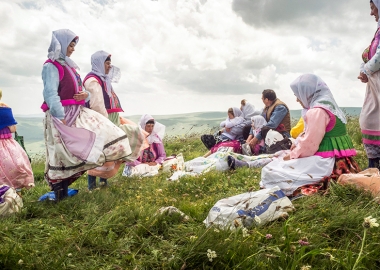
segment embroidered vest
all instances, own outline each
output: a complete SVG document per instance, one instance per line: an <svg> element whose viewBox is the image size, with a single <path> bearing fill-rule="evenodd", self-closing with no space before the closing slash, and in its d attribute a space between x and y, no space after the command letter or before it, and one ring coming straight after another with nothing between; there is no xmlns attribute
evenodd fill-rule
<svg viewBox="0 0 380 270"><path fill-rule="evenodd" d="M355 150L351 140L347 133L346 126L340 119L329 111L325 110L329 115L330 121L326 128L326 132L319 146L318 151L314 154L325 158L330 157L335 157L339 158L343 157L354 156L356 155L356 150Z"/></svg>
<svg viewBox="0 0 380 270"><path fill-rule="evenodd" d="M75 105L82 105L86 104L84 100L80 101L75 101L73 98L74 94L78 93L78 92L82 91L82 82L80 76L75 69L70 67L66 65L62 65L57 61L52 62L49 58L45 63L50 63L54 65L58 69L59 77L59 83L57 91L59 98L60 96L62 106ZM50 109L44 100L44 102L41 107L44 112Z"/></svg>
<svg viewBox="0 0 380 270"><path fill-rule="evenodd" d="M104 100L104 104L108 114L118 112L123 112L120 102L117 96L113 90L112 88L111 92L111 96L109 96L105 88L105 82L97 75L91 72L89 73L88 73L84 80L83 84L83 86L87 79L91 78L95 78L101 86L102 88L103 96Z"/></svg>
<svg viewBox="0 0 380 270"><path fill-rule="evenodd" d="M290 112L286 104L277 98L273 103L271 106L265 108L263 113L265 114L267 122L269 122L271 116L276 106L281 105L285 106L288 111L284 118L282 120L280 124L283 124L285 129L285 131L290 132L291 128L291 125Z"/></svg>

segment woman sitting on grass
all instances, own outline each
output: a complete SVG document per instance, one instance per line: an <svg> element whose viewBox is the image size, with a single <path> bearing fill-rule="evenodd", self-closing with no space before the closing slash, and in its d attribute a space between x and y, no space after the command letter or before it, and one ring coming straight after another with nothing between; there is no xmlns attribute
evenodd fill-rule
<svg viewBox="0 0 380 270"><path fill-rule="evenodd" d="M11 108L4 103L0 102L0 185L6 185L17 189L34 187L34 178L30 162L27 155L22 147L12 138L12 133L16 132L16 125L17 123L13 116ZM2 92L0 89L0 101L2 96Z"/></svg>
<svg viewBox="0 0 380 270"><path fill-rule="evenodd" d="M150 115L146 114L141 117L140 122L140 127L148 133L147 140L148 140L149 146L141 152L137 160L127 163L123 175L125 176L142 175L153 172L157 172L163 162L166 158L166 155L163 143L162 141L165 134L165 126L154 120L154 118Z"/></svg>
<svg viewBox="0 0 380 270"><path fill-rule="evenodd" d="M304 74L299 77L291 84L291 88L301 106L307 110L304 120L305 124L305 132L299 139L297 146L293 145L289 153L282 158L276 159L264 167L262 170L260 186L264 188L271 188L278 185L286 195L292 195L300 187L307 185L316 184L326 177L337 178L337 175L344 173L356 173L360 170L352 157L356 155L356 151L346 131L346 119L344 114L336 103L330 90L323 80L317 76L312 74ZM234 167L245 166L249 164L230 158L229 165Z"/></svg>
<svg viewBox="0 0 380 270"><path fill-rule="evenodd" d="M217 150L222 144L220 143L224 142L238 140L242 138L243 131L244 125L245 127L244 121L245 122L244 116L242 112L239 108L233 107L234 108L229 108L227 112L228 116L224 122L223 120L220 124L221 129L216 135L201 135L201 139L205 146L210 150L203 156L206 157L217 151Z"/></svg>
<svg viewBox="0 0 380 270"><path fill-rule="evenodd" d="M260 115L256 115L251 118L251 123L252 121L250 132L248 137L246 141L246 146L250 147L249 143L261 130L261 128L267 124L267 122L264 117ZM263 138L261 141L257 143L251 151L254 155L258 155L265 152L265 143Z"/></svg>

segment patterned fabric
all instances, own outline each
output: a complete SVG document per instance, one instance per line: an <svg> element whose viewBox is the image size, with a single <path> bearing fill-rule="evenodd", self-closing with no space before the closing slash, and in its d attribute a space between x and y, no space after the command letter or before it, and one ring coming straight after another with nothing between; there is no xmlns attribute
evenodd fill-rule
<svg viewBox="0 0 380 270"><path fill-rule="evenodd" d="M369 159L380 158L380 145L370 144L365 144L364 142L364 145L367 156Z"/></svg>
<svg viewBox="0 0 380 270"><path fill-rule="evenodd" d="M61 134L58 130L49 111L46 112L44 121L45 129L44 133L47 151L46 155L45 176L46 180L50 183L56 183L65 180L69 181L69 185L81 176L85 171L101 166L108 161L124 160L129 161L129 156L131 152L127 135L121 129L114 125L109 121L104 121L104 117L90 109L80 106L79 110L79 114L74 120L73 127L85 129L94 133L96 138L94 144L91 149L88 160L83 160L69 151L67 146L64 142ZM68 113L69 106L64 108ZM71 138L74 140L77 138Z"/></svg>
<svg viewBox="0 0 380 270"><path fill-rule="evenodd" d="M154 162L156 159L156 154L153 148L154 147L149 147L145 149L144 149L142 154L141 157L141 162L143 163Z"/></svg>
<svg viewBox="0 0 380 270"><path fill-rule="evenodd" d="M312 185L306 185L301 187L294 192L292 196L296 196L300 194L307 195L311 195L323 190L325 193L329 186L331 180L337 181L340 175L345 174L349 174L351 173L356 174L361 171L358 165L355 160L351 157L345 157L343 158L339 158L335 159L335 162L333 170L330 176L324 177L319 183Z"/></svg>
<svg viewBox="0 0 380 270"><path fill-rule="evenodd" d="M24 187L29 188L34 186L34 179L32 169L28 158L25 152L17 142L12 138L6 139L1 139L0 142L0 185L4 184L16 188L22 188Z"/></svg>
<svg viewBox="0 0 380 270"><path fill-rule="evenodd" d="M11 133L9 128L7 127L6 127L0 130L0 140L3 139L7 139L12 138L12 133Z"/></svg>

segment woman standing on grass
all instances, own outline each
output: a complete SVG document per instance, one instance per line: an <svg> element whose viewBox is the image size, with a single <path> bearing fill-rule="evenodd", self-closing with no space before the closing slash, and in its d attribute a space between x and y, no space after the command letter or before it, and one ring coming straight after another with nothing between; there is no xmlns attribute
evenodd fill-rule
<svg viewBox="0 0 380 270"><path fill-rule="evenodd" d="M368 159L368 168L380 168L379 164L380 156L380 79L380 51L379 47L380 37L380 26L378 9L380 6L380 0L370 0L370 6L371 10L370 15L375 17L377 24L377 30L369 47L363 52L362 56L364 63L361 64L360 73L358 77L363 83L367 83L365 97L359 120L362 133L362 139Z"/></svg>
<svg viewBox="0 0 380 270"><path fill-rule="evenodd" d="M114 124L122 129L128 137L132 153L129 157L129 161L135 161L142 149L145 141L145 137L146 133L136 124L126 119L120 117L119 113L123 112L119 99L113 88L112 83L117 83L121 76L120 69L112 65L111 64L111 54L104 51L96 51L91 57L92 71L88 73L83 82L85 89L91 93L91 99L88 104L90 108L106 117ZM121 162L110 162L102 167L88 171L88 189L90 190L96 188L96 177L100 176L99 183L103 187L108 185L107 178L114 176L117 172ZM129 121L128 123L120 123L122 122Z"/></svg>
<svg viewBox="0 0 380 270"><path fill-rule="evenodd" d="M12 138L12 133L16 132L16 125L17 123L13 116L11 108L0 101L0 181L0 185L4 184L17 189L34 187L34 178L30 162L27 155L22 147ZM0 100L2 97L2 92L0 89Z"/></svg>
<svg viewBox="0 0 380 270"><path fill-rule="evenodd" d="M125 133L106 118L98 113L83 106L90 98L90 94L82 89L82 81L76 70L78 67L70 57L74 51L79 39L73 32L67 29L62 29L53 32L50 46L48 50L48 59L43 66L42 75L44 86L43 94L44 102L41 107L45 113L44 123L45 127L44 133L46 148L45 178L54 192L57 201L68 196L68 186L81 176L85 172L90 169L101 166L108 161L115 161L128 157L131 153L128 139Z"/></svg>

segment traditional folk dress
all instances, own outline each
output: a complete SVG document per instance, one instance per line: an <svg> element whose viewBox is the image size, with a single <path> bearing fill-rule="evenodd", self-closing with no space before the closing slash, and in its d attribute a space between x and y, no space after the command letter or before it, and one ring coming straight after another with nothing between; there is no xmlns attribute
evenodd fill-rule
<svg viewBox="0 0 380 270"><path fill-rule="evenodd" d="M300 187L319 183L324 178L336 174L355 172L359 171L357 164L353 161L352 157L356 155L356 151L346 131L346 120L344 115L337 105L330 91L325 83L317 76L310 74L304 74L298 78L290 85L296 96L308 110L304 118L305 126L305 133L299 138L297 146L290 153L290 160L276 159L267 165L262 170L262 178L260 184L261 187L268 188L278 186L283 190L286 195L291 195Z"/></svg>
<svg viewBox="0 0 380 270"><path fill-rule="evenodd" d="M85 77L83 85L87 91L91 93L91 100L87 103L88 107L98 112L108 118L110 121L123 130L128 137L130 146L132 152L128 157L127 161L133 161L137 159L143 147L148 147L148 144L145 138L148 134L136 124L131 121L120 117L119 113L123 112L120 101L113 89L112 82L117 83L121 77L121 74L119 68L112 66L108 74L105 74L105 69L104 64L107 58L111 56L110 54L104 51L98 51L91 56L92 71ZM109 162L103 166L89 171L88 174L92 176L98 176L104 179L110 178L116 174L121 163L113 163Z"/></svg>
<svg viewBox="0 0 380 270"><path fill-rule="evenodd" d="M67 196L67 186L77 179L88 170L102 165L106 162L127 159L131 153L128 137L122 130L100 114L90 109L84 107L85 101L76 101L72 96L82 91L82 81L75 69L77 65L68 57L63 54L72 40L79 40L71 30L62 29L53 32L52 40L49 50L48 59L43 66L42 77L44 84L44 102L41 107L45 113L44 124L45 128L44 132L46 147L46 154L45 177L54 190L54 186L58 186L61 193L55 196ZM63 125L62 119L67 122Z"/></svg>
<svg viewBox="0 0 380 270"><path fill-rule="evenodd" d="M366 74L368 78L368 82L366 88L366 92L364 101L359 120L362 134L362 139L369 161L369 167L379 167L380 151L380 71L380 49L379 45L380 37L380 21L378 24L378 28L370 45L362 54L363 62L360 69L361 72ZM380 1L378 0L372 1L379 10Z"/></svg>
<svg viewBox="0 0 380 270"><path fill-rule="evenodd" d="M125 176L143 175L150 173L157 173L162 164L166 158L166 154L162 140L165 134L165 126L155 120L151 115L146 114L141 117L140 121L140 125L143 130L145 130L146 123L150 121L154 121L154 127L152 132L147 138L149 146L141 151L139 156L134 162L130 162L126 164L123 174ZM154 166L148 165L149 162L154 162L158 164Z"/></svg>
<svg viewBox="0 0 380 270"><path fill-rule="evenodd" d="M0 185L5 185L19 189L24 187L29 188L34 186L34 178L30 162L27 155L22 147L13 138L9 126L16 125L17 123L13 117L11 108L0 106Z"/></svg>

